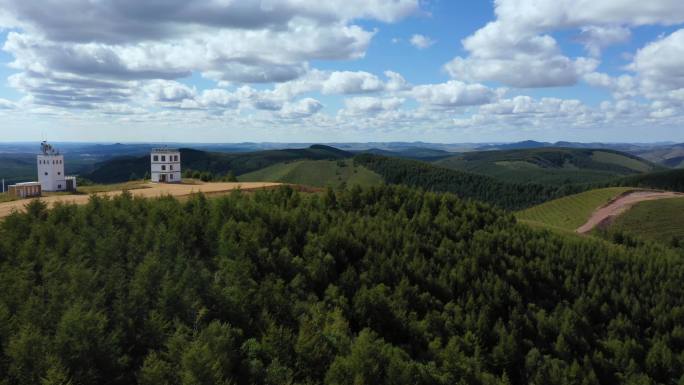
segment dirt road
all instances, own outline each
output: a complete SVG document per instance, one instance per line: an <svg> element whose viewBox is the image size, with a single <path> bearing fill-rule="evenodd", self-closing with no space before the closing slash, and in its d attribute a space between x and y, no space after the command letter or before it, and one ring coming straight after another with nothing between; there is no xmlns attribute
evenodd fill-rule
<svg viewBox="0 0 684 385"><path fill-rule="evenodd" d="M618 216L626 211L634 205L643 201L682 197L684 196L683 193L653 191L633 191L622 195L610 202L606 205L599 208L594 212L587 222L576 230L577 233L584 234L589 232L598 226L607 225Z"/></svg>
<svg viewBox="0 0 684 385"><path fill-rule="evenodd" d="M240 182L238 183L213 183L191 184L160 184L148 183L142 188L129 190L134 196L145 197L157 197L167 195L178 197L187 196L193 193L201 192L207 194L215 194L230 191L237 189L246 190L252 190L273 187L281 184L278 183L262 182ZM56 195L37 198L51 206L58 202L82 204L88 203L89 195L82 194L80 195ZM15 211L23 210L25 206L31 200L26 199L15 201L0 203L0 219ZM103 196L116 196L123 191L112 191L93 194Z"/></svg>

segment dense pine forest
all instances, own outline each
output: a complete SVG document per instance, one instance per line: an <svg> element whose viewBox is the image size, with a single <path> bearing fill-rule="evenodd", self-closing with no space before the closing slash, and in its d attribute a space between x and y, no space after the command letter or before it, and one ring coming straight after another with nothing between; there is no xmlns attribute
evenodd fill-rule
<svg viewBox="0 0 684 385"><path fill-rule="evenodd" d="M650 188L674 191L684 192L684 169L673 169L664 171L649 173L622 178L616 181L613 185Z"/></svg>
<svg viewBox="0 0 684 385"><path fill-rule="evenodd" d="M183 202L170 198L143 200L127 194L111 199L94 197L84 206L62 205L50 210L34 201L25 213L11 214L0 225L0 384L591 384L684 383L684 259L674 251L649 243L627 248L599 240L562 236L516 224L512 215L483 204L406 187L382 186L305 195L287 188L250 194L244 192L211 199L197 195Z"/></svg>

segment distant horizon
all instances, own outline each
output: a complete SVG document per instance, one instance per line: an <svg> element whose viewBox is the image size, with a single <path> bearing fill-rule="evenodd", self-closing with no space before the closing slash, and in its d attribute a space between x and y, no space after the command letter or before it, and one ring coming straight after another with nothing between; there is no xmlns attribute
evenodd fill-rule
<svg viewBox="0 0 684 385"><path fill-rule="evenodd" d="M49 143L60 144L92 144L113 145L117 144L128 145L134 145L139 144L143 145L170 144L220 145L241 144L270 144L275 145L279 144L288 145L313 145L358 144L424 144L428 145L432 144L443 145L461 145L476 144L480 145L487 144L497 145L527 143L530 142L550 144L565 143L588 144L611 144L618 145L622 144L637 145L663 145L684 143L684 141L655 141L651 142L625 141L584 141L564 140L546 141L530 139L525 140L507 141L481 141L463 142L413 141L336 141L332 142L310 141L252 141L230 142L203 142L181 141L52 141L48 140ZM42 140L35 141L21 140L16 141L0 141L0 145L17 144L34 144L42 142Z"/></svg>

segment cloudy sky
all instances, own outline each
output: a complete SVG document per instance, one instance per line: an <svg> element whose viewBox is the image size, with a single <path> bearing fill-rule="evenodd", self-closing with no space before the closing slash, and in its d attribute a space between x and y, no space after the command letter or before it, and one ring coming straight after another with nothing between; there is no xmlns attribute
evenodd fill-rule
<svg viewBox="0 0 684 385"><path fill-rule="evenodd" d="M37 140L45 137L54 141L172 141L201 142L282 141L287 142L380 141L488 142L528 139L594 141L684 141L684 0L387 0L0 0L0 141Z"/></svg>

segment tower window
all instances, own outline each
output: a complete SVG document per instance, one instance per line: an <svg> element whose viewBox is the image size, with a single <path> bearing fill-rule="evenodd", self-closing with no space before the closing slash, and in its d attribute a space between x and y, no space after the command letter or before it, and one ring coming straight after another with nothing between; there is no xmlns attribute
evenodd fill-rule
<svg viewBox="0 0 684 385"><path fill-rule="evenodd" d="M43 173L47 176L48 174L48 172Z"/></svg>
<svg viewBox="0 0 684 385"><path fill-rule="evenodd" d="M167 159L164 158L166 157L162 155L161 157L161 161L163 162Z"/></svg>
<svg viewBox="0 0 684 385"><path fill-rule="evenodd" d="M156 161L154 162L158 161L159 157L156 155L153 156L153 161Z"/></svg>
<svg viewBox="0 0 684 385"><path fill-rule="evenodd" d="M166 166L164 165L162 165L161 168L161 170L165 171L166 170Z"/></svg>

